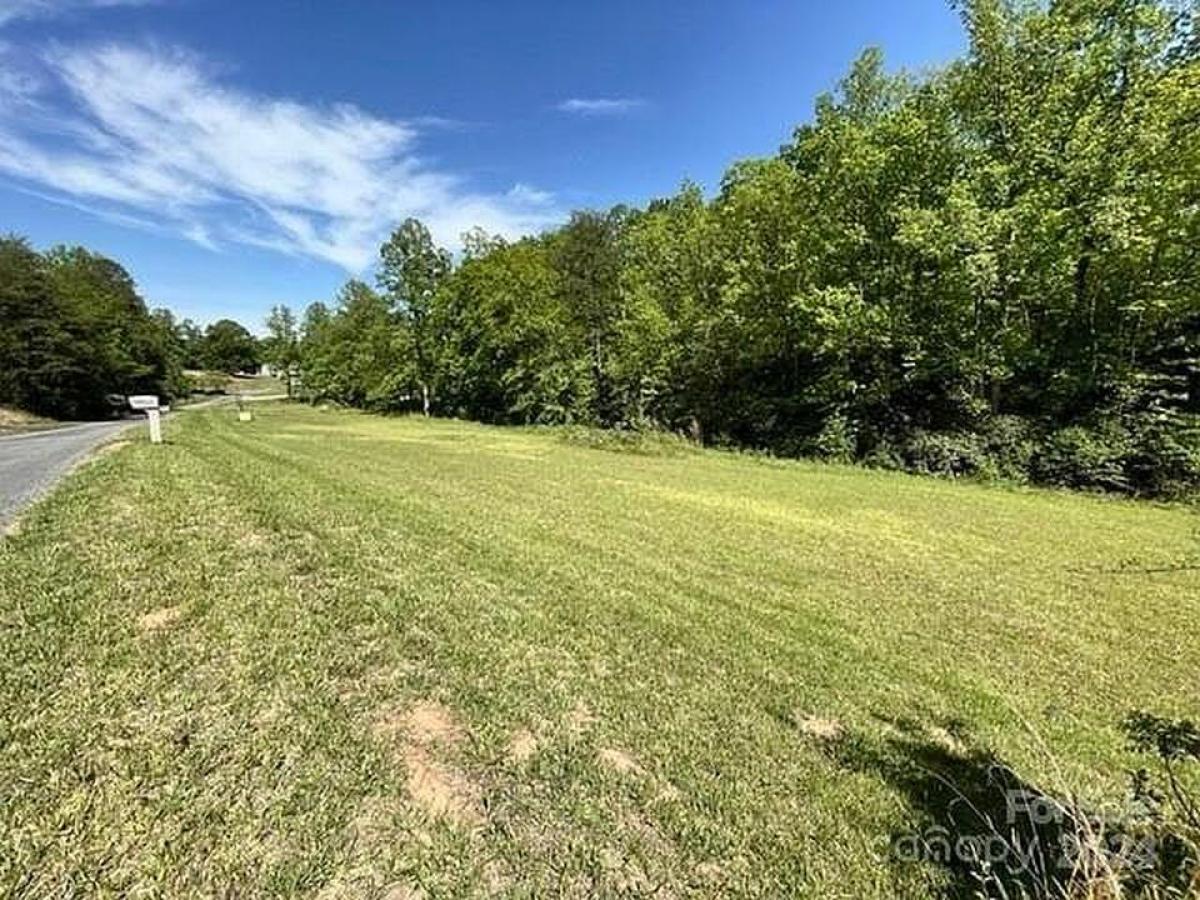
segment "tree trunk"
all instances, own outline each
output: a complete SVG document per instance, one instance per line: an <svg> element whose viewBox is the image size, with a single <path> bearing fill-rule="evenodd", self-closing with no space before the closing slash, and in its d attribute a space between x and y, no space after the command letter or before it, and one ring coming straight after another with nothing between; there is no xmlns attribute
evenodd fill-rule
<svg viewBox="0 0 1200 900"><path fill-rule="evenodd" d="M424 381L421 386L422 394L422 403L423 413L425 417L430 417L430 400L428 386Z"/></svg>

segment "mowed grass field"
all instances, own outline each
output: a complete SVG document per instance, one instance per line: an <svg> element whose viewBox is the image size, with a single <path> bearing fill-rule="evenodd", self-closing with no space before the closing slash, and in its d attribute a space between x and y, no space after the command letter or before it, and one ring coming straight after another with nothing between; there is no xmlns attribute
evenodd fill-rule
<svg viewBox="0 0 1200 900"><path fill-rule="evenodd" d="M1000 760L1029 785L1101 801L1121 798L1136 758L1128 754L1117 723L1133 707L1196 715L1200 657L1197 519L1189 510L1071 495L985 487L815 464L778 463L712 452L656 457L573 446L553 433L262 404L245 424L229 408L183 414L168 422L168 446L151 447L141 434L80 470L0 543L0 895L36 897L215 897L720 896L919 897L968 889L950 869L892 858L892 840L940 821L941 779L977 781L985 764Z"/></svg>

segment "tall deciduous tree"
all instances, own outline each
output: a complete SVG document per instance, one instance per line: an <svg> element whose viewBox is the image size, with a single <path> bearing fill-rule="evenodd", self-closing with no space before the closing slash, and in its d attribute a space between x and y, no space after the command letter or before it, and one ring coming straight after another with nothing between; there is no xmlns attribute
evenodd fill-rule
<svg viewBox="0 0 1200 900"><path fill-rule="evenodd" d="M457 271L419 223L407 221L384 246L379 283L391 307L395 375L416 380L426 409L497 421L572 422L685 430L708 441L952 474L993 473L1054 483L1164 493L1200 487L1200 46L1192 5L1165 0L961 0L969 51L944 69L919 76L889 73L881 50L866 50L776 156L734 164L711 200L692 187L640 210L575 213L560 229L509 244L472 231ZM360 331L343 308L311 330L348 344L376 333L378 316L367 317ZM306 354L305 369L325 372L329 354Z"/></svg>
<svg viewBox="0 0 1200 900"><path fill-rule="evenodd" d="M300 358L299 330L295 315L287 305L278 305L273 307L266 320L267 335L260 343L262 357L284 378L289 399L293 397L293 371Z"/></svg>
<svg viewBox="0 0 1200 900"><path fill-rule="evenodd" d="M259 364L259 348L256 339L244 326L232 320L222 319L209 325L205 331L203 357L206 367L214 370L231 374L255 371Z"/></svg>
<svg viewBox="0 0 1200 900"><path fill-rule="evenodd" d="M447 250L436 247L427 228L416 219L409 218L391 235L380 251L380 265L377 277L378 285L392 304L394 310L407 324L411 332L415 353L422 408L425 415L429 416L436 350L432 330L429 325L430 312L438 288L451 270L451 257Z"/></svg>

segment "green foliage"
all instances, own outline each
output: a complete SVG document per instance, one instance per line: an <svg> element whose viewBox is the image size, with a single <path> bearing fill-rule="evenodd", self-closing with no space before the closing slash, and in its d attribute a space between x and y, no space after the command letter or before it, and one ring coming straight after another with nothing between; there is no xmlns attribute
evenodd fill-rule
<svg viewBox="0 0 1200 900"><path fill-rule="evenodd" d="M0 401L47 416L74 418L107 415L106 394L153 393L170 398L187 391L183 373L183 353L172 316L164 310L149 312L128 273L114 261L80 248L59 247L40 255L22 239L10 237L0 241Z"/></svg>
<svg viewBox="0 0 1200 900"><path fill-rule="evenodd" d="M287 305L274 306L266 321L268 335L259 343L262 359L275 368L277 376L285 381L289 398L293 393L293 371L300 361L300 335L295 315Z"/></svg>
<svg viewBox="0 0 1200 900"><path fill-rule="evenodd" d="M1124 473L1123 461L1128 451L1123 435L1115 428L1093 429L1081 426L1072 426L1053 432L1035 454L1033 468L1034 477L1041 482L1075 488L1095 488L1121 490L1129 488Z"/></svg>
<svg viewBox="0 0 1200 900"><path fill-rule="evenodd" d="M186 377L188 382L189 392L207 394L221 394L226 392L229 382L229 376L222 372L201 371L189 373Z"/></svg>
<svg viewBox="0 0 1200 900"><path fill-rule="evenodd" d="M1152 774L1143 768L1133 774L1133 800L1145 810L1146 829L1154 840L1157 851L1154 858L1154 867L1146 881L1161 891L1161 896L1193 896L1200 879L1200 800L1180 767L1200 761L1200 727L1190 719L1174 719L1139 710L1127 715L1121 726L1134 750L1157 758L1161 772L1162 789L1156 786Z"/></svg>
<svg viewBox="0 0 1200 900"><path fill-rule="evenodd" d="M440 284L450 272L451 260L448 251L435 246L427 228L416 219L408 218L381 247L377 283L391 305L391 312L398 320L414 356L415 374L421 393L421 408L426 415L430 413L431 387L435 378L435 355L434 338L430 324L430 314Z"/></svg>
<svg viewBox="0 0 1200 900"><path fill-rule="evenodd" d="M697 452L697 446L680 435L659 431L618 429L579 425L561 427L558 432L560 439L568 444L602 450L648 456L663 456L668 457L681 456Z"/></svg>
<svg viewBox="0 0 1200 900"><path fill-rule="evenodd" d="M1058 485L1128 491L1157 496L1177 496L1193 491L1200 482L1200 416L1171 409L1129 402L1097 412L1083 424L1070 426L1051 433L1032 457L1031 470L1038 481Z"/></svg>
<svg viewBox="0 0 1200 900"><path fill-rule="evenodd" d="M244 326L232 320L222 319L208 326L204 333L201 355L206 368L230 374L242 372L253 372L258 368L260 355L257 341Z"/></svg>
<svg viewBox="0 0 1200 900"><path fill-rule="evenodd" d="M325 400L382 411L412 407L416 394L419 376L412 332L392 312L387 300L363 282L352 280L343 288L334 311L316 303L307 310L302 329L300 355L304 365L303 385L311 400Z"/></svg>
<svg viewBox="0 0 1200 900"><path fill-rule="evenodd" d="M193 370L202 369L206 364L203 350L204 332L192 319L184 319L175 326L175 338L182 351L182 361L185 368Z"/></svg>
<svg viewBox="0 0 1200 900"><path fill-rule="evenodd" d="M1200 46L1189 10L1164 0L1089 0L1047 4L968 0L958 4L970 43L965 58L923 77L888 74L880 50L867 50L776 156L734 164L710 200L691 184L645 208L577 212L558 230L511 244L475 231L456 270L418 222L408 220L382 248L379 283L390 305L394 342L369 340L376 366L407 346L391 374L409 389L374 394L385 408L410 408L419 394L426 409L494 422L561 423L686 432L713 444L894 466L951 476L995 477L1154 495L1179 495L1200 488L1200 254L1200 140ZM327 355L302 361L319 381L337 380ZM338 340L357 340L347 322Z"/></svg>
<svg viewBox="0 0 1200 900"><path fill-rule="evenodd" d="M1135 711L1127 716L1123 723L1123 728L1136 749L1145 753L1153 753L1165 760L1178 760L1189 759L1200 762L1200 728L1193 721L1184 719L1175 720L1158 716L1145 711Z"/></svg>
<svg viewBox="0 0 1200 900"><path fill-rule="evenodd" d="M852 461L856 455L856 440L852 425L844 413L837 412L826 418L819 432L814 439L810 448L813 455L830 461L843 462Z"/></svg>

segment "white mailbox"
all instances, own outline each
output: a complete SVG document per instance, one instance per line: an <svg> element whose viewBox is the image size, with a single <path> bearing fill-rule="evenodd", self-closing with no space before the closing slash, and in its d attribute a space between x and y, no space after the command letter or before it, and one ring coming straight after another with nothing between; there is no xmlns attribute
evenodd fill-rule
<svg viewBox="0 0 1200 900"><path fill-rule="evenodd" d="M127 398L131 409L145 412L147 417L151 442L155 444L162 444L162 434L159 399L158 395L132 395Z"/></svg>
<svg viewBox="0 0 1200 900"><path fill-rule="evenodd" d="M159 399L157 395L132 395L127 398L130 409L142 411L159 408Z"/></svg>

